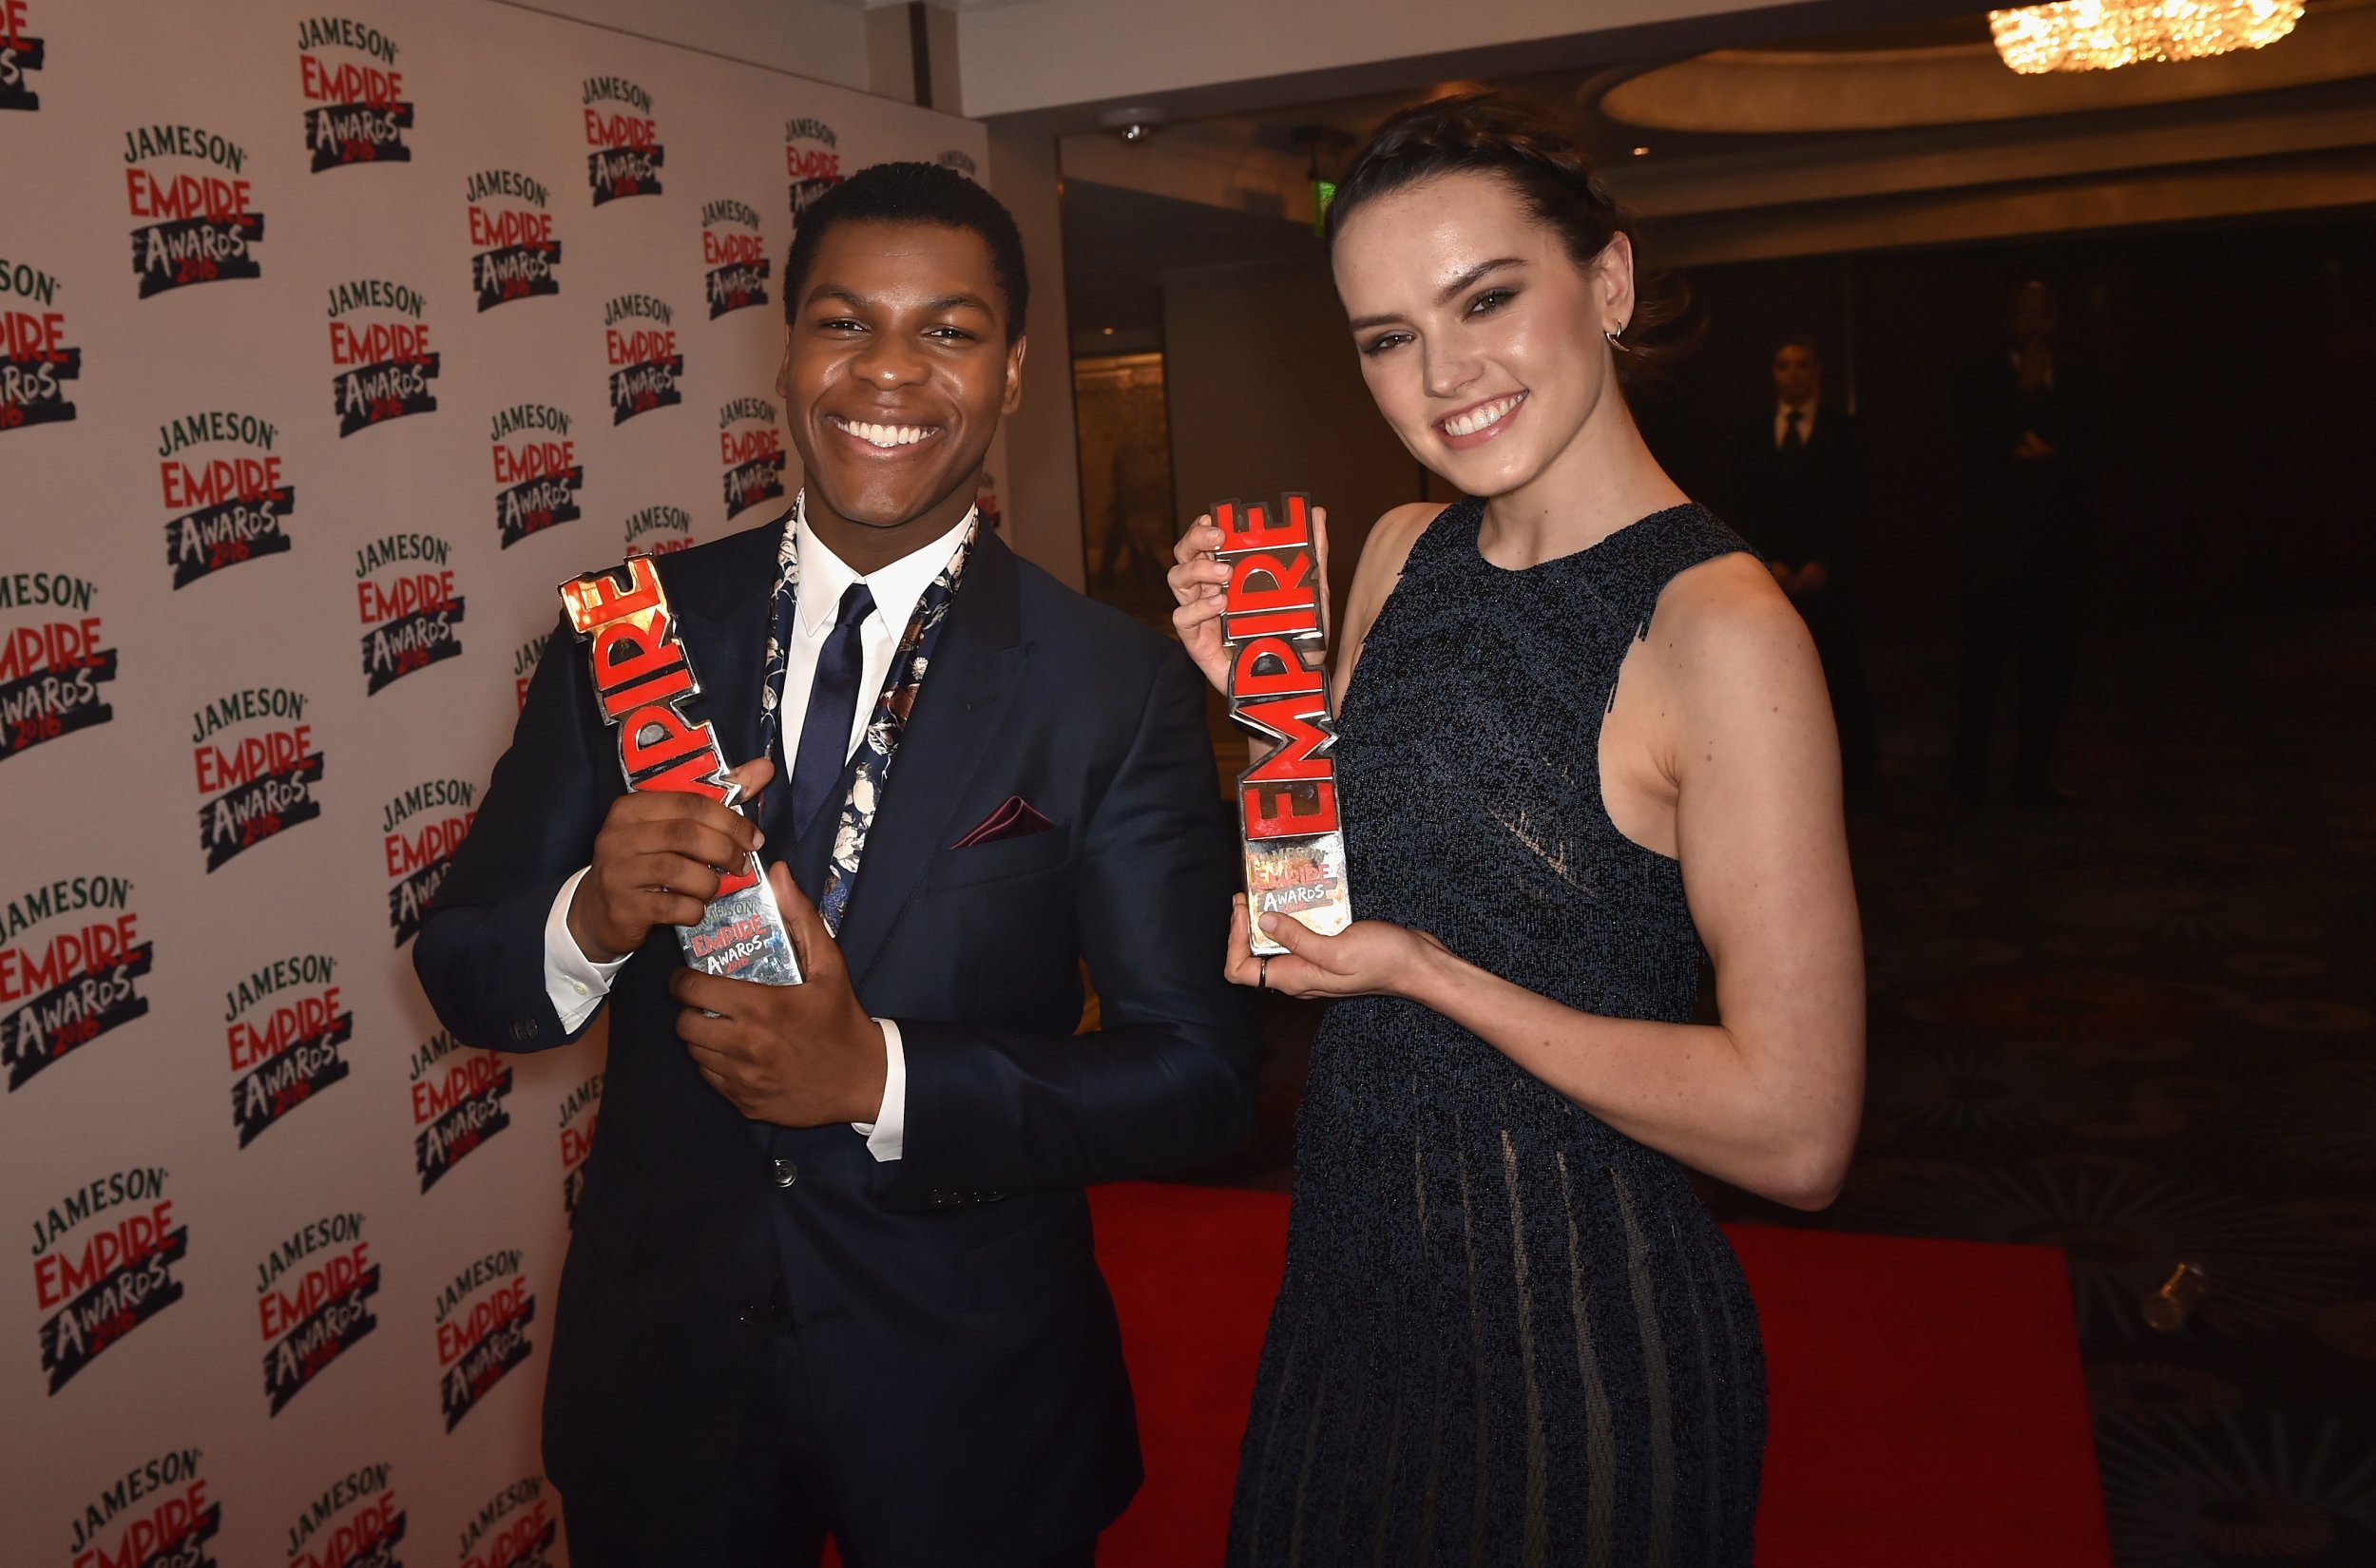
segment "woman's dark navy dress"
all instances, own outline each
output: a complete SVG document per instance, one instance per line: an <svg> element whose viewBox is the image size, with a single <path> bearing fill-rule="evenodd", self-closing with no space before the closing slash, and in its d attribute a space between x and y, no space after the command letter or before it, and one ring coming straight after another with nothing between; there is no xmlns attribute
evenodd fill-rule
<svg viewBox="0 0 2376 1568"><path fill-rule="evenodd" d="M1300 1118L1287 1270L1263 1348L1237 1482L1228 1560L1240 1565L1495 1564L1658 1568L1750 1563L1765 1419L1763 1363L1755 1313L1734 1253L1675 1161L1615 1131L1443 1016L1406 1000L1363 997L1332 1004L1318 1034ZM1689 506L1653 514L1582 552L1510 572L1479 553L1480 502L1446 509L1423 533L1368 637L1343 705L1336 756L1355 913L1432 933L1455 953L1527 989L1593 1014L1686 1023L1693 1016L1703 958L1676 861L1628 841L1604 811L1596 749L1621 661L1677 573L1746 545L1705 510Z"/></svg>

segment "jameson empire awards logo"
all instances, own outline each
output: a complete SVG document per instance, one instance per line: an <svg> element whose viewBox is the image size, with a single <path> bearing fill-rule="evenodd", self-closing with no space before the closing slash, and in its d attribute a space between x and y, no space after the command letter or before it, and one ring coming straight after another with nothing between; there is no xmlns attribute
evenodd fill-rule
<svg viewBox="0 0 2376 1568"><path fill-rule="evenodd" d="M420 1191L426 1195L455 1164L510 1125L505 1102L513 1088L512 1069L495 1053L463 1046L448 1033L442 1031L414 1048L410 1064L410 1095Z"/></svg>
<svg viewBox="0 0 2376 1568"><path fill-rule="evenodd" d="M440 1293L435 1304L435 1328L446 1430L450 1433L507 1373L526 1362L534 1349L527 1331L535 1316L535 1300L522 1272L522 1253L516 1250L501 1250L486 1255L461 1272ZM519 1559L496 1558L492 1560L513 1564Z"/></svg>
<svg viewBox="0 0 2376 1568"><path fill-rule="evenodd" d="M559 294L557 270L562 258L561 242L553 237L548 188L532 178L513 170L495 168L470 174L466 188L473 284L480 313L511 300Z"/></svg>
<svg viewBox="0 0 2376 1568"><path fill-rule="evenodd" d="M134 984L151 971L154 946L138 936L138 913L129 907L133 882L123 877L77 876L34 888L10 900L0 917L0 1060L11 1093L65 1055L147 1013L150 1004Z"/></svg>
<svg viewBox="0 0 2376 1568"><path fill-rule="evenodd" d="M0 762L75 732L112 720L113 713L98 688L117 678L117 649L103 646L102 618L90 613L97 590L90 582L63 573L26 572L0 575L0 612L26 617L0 633Z"/></svg>
<svg viewBox="0 0 2376 1568"><path fill-rule="evenodd" d="M264 236L264 215L253 209L252 182L241 177L248 155L241 147L218 134L188 125L158 124L125 132L125 181L130 217L149 220L131 232L131 259L142 298L197 283L260 277L259 263L252 249Z"/></svg>
<svg viewBox="0 0 2376 1568"><path fill-rule="evenodd" d="M574 1228L579 1199L583 1191L588 1156L592 1151L604 1079L599 1071L570 1091L562 1101L559 1113L560 1143L565 1210L569 1225Z"/></svg>
<svg viewBox="0 0 2376 1568"><path fill-rule="evenodd" d="M0 110L38 110L41 102L27 74L43 68L47 56L42 39L26 34L29 19L27 0L0 0Z"/></svg>
<svg viewBox="0 0 2376 1568"><path fill-rule="evenodd" d="M688 549L693 545L691 514L683 508L666 505L657 505L639 509L628 516L625 525L624 554L655 556Z"/></svg>
<svg viewBox="0 0 2376 1568"><path fill-rule="evenodd" d="M474 820L474 786L460 779L428 779L386 802L383 808L383 850L389 878L389 915L395 947L400 947L417 934L424 915L450 868L452 859Z"/></svg>
<svg viewBox="0 0 2376 1568"><path fill-rule="evenodd" d="M64 382L80 378L81 349L66 345L65 315L52 309L61 286L56 278L27 264L0 258L0 431L76 418L75 405L66 400Z"/></svg>
<svg viewBox="0 0 2376 1568"><path fill-rule="evenodd" d="M325 16L300 19L298 40L301 91L306 102L305 133L314 174L347 164L410 161L412 154L402 136L414 124L412 104L403 100L403 75L395 67L397 46L375 29L345 18Z"/></svg>
<svg viewBox="0 0 2376 1568"><path fill-rule="evenodd" d="M703 289L713 321L732 311L769 302L765 285L772 270L757 211L740 201L723 200L705 203L701 212L703 262L707 269Z"/></svg>
<svg viewBox="0 0 2376 1568"><path fill-rule="evenodd" d="M431 348L423 296L407 286L378 279L357 279L330 289L328 321L334 376L334 408L338 416L340 437L398 418L435 411L437 405L431 384L440 375L440 355Z"/></svg>
<svg viewBox="0 0 2376 1568"><path fill-rule="evenodd" d="M546 404L525 403L498 411L490 425L492 459L496 486L495 511L501 547L507 548L547 527L581 518L576 497L584 483L584 470L575 452L569 415Z"/></svg>
<svg viewBox="0 0 2376 1568"><path fill-rule="evenodd" d="M721 408L719 417L719 441L725 517L729 520L754 505L781 498L785 493L784 474L786 460L776 407L764 398L747 397L732 400Z"/></svg>
<svg viewBox="0 0 2376 1568"><path fill-rule="evenodd" d="M516 711L524 711L528 690L536 668L550 639L550 633L545 633L531 639L514 651L514 668Z"/></svg>
<svg viewBox="0 0 2376 1568"><path fill-rule="evenodd" d="M609 300L604 307L605 349L609 371L610 400L615 426L658 408L674 406L682 402L679 383L685 370L673 329L673 311L665 302L648 295L627 294ZM638 320L653 322L649 327L632 326Z"/></svg>
<svg viewBox="0 0 2376 1568"><path fill-rule="evenodd" d="M236 1077L231 1089L232 1117L242 1149L288 1113L350 1074L340 1047L353 1038L354 1021L335 982L336 959L316 952L275 960L239 981L226 995L223 1017L230 1067Z"/></svg>
<svg viewBox="0 0 2376 1568"><path fill-rule="evenodd" d="M304 1226L267 1254L258 1265L258 1306L263 1345L263 1378L269 1415L275 1416L323 1370L378 1326L368 1302L380 1290L380 1269L370 1259L362 1214L350 1213L326 1216Z"/></svg>
<svg viewBox="0 0 2376 1568"><path fill-rule="evenodd" d="M220 1529L220 1503L208 1501L206 1481L201 1472L201 1449L192 1448L165 1452L133 1467L86 1504L70 1522L71 1568L217 1568L205 1546Z"/></svg>
<svg viewBox="0 0 2376 1568"><path fill-rule="evenodd" d="M39 1328L41 1362L52 1396L99 1355L182 1296L183 1288L171 1271L187 1253L186 1229L174 1223L172 1200L164 1195L167 1172L160 1166L121 1171L96 1179L62 1197L33 1220L34 1284L38 1310L46 1315Z"/></svg>
<svg viewBox="0 0 2376 1568"><path fill-rule="evenodd" d="M407 1519L391 1485L392 1465L384 1462L362 1466L333 1482L287 1529L286 1568L402 1568L393 1552L406 1536Z"/></svg>
<svg viewBox="0 0 2376 1568"><path fill-rule="evenodd" d="M192 731L199 806L200 839L209 874L248 849L320 814L320 804L313 792L323 776L326 759L314 746L310 724L302 721L308 699L303 694L275 686L233 691L193 714ZM243 732L233 737L222 733L236 728Z"/></svg>
<svg viewBox="0 0 2376 1568"><path fill-rule="evenodd" d="M599 207L618 198L662 194L659 172L665 163L665 148L660 143L651 96L636 84L620 77L599 76L585 79L583 85L584 128L590 150L587 161L593 205Z"/></svg>
<svg viewBox="0 0 2376 1568"><path fill-rule="evenodd" d="M387 535L357 551L355 571L358 615L362 624L361 658L368 695L374 695L401 678L462 653L457 629L465 618L465 601L456 586L449 542L418 532ZM407 568L410 562L438 568L425 571Z"/></svg>
<svg viewBox="0 0 2376 1568"><path fill-rule="evenodd" d="M477 1510L461 1533L457 1562L460 1568L550 1568L550 1555L557 1540L557 1525L541 1480L530 1475L506 1486Z"/></svg>
<svg viewBox="0 0 2376 1568"><path fill-rule="evenodd" d="M165 522L166 554L177 591L229 565L289 550L291 543L283 526L295 507L294 489L282 473L280 457L273 452L278 428L257 416L221 411L192 411L159 428L160 478L165 508L180 513ZM201 445L209 449L203 458L183 453Z"/></svg>
<svg viewBox="0 0 2376 1568"><path fill-rule="evenodd" d="M784 128L786 171L788 178L788 207L796 230L799 220L819 198L843 179L836 137L832 127L821 120L804 117L789 120Z"/></svg>

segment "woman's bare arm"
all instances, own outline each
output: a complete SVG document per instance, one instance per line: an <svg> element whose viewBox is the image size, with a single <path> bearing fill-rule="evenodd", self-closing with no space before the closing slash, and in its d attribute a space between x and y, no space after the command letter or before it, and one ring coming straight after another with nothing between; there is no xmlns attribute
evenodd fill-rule
<svg viewBox="0 0 2376 1568"><path fill-rule="evenodd" d="M1668 591L1634 660L1645 674L1640 696L1661 714L1658 767L1673 780L1677 838L1690 909L1716 967L1720 1024L1705 1025L1603 1018L1566 1007L1454 957L1430 937L1364 921L1336 938L1314 937L1291 920L1269 926L1294 956L1272 963L1269 985L1305 994L1388 992L1420 1002L1466 1027L1609 1125L1701 1171L1794 1207L1820 1208L1835 1195L1852 1148L1862 1096L1864 1031L1862 947L1840 813L1837 752L1821 671L1802 621L1754 561L1737 556L1685 574ZM1233 940L1232 978L1255 978L1243 953L1242 911Z"/></svg>

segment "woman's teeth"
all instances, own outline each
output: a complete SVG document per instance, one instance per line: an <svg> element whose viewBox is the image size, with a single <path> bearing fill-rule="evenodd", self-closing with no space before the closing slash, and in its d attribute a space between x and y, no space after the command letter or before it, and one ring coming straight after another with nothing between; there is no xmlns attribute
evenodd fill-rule
<svg viewBox="0 0 2376 1568"><path fill-rule="evenodd" d="M1484 430L1504 416L1523 400L1525 393L1517 393L1442 420L1441 428L1450 436L1464 436Z"/></svg>
<svg viewBox="0 0 2376 1568"><path fill-rule="evenodd" d="M879 449L887 449L918 442L935 432L937 427L919 427L881 424L834 418L830 421L836 427Z"/></svg>

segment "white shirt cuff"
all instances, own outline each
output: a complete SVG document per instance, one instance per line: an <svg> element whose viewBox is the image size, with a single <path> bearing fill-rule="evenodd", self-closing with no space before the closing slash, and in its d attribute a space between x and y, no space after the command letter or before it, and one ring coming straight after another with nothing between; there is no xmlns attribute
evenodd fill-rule
<svg viewBox="0 0 2376 1568"><path fill-rule="evenodd" d="M547 995L565 1031L575 1034L598 1009L612 985L614 975L628 959L623 958L601 964L586 958L568 927L567 916L575 891L587 870L582 869L564 883L549 911L545 929L545 978Z"/></svg>
<svg viewBox="0 0 2376 1568"><path fill-rule="evenodd" d="M904 1119L907 1077L902 1038L897 1023L888 1019L874 1019L883 1031L887 1058L884 1096L876 1119L871 1123L851 1123L854 1130L867 1138L868 1151L877 1162L896 1161L902 1157L904 1143Z"/></svg>

